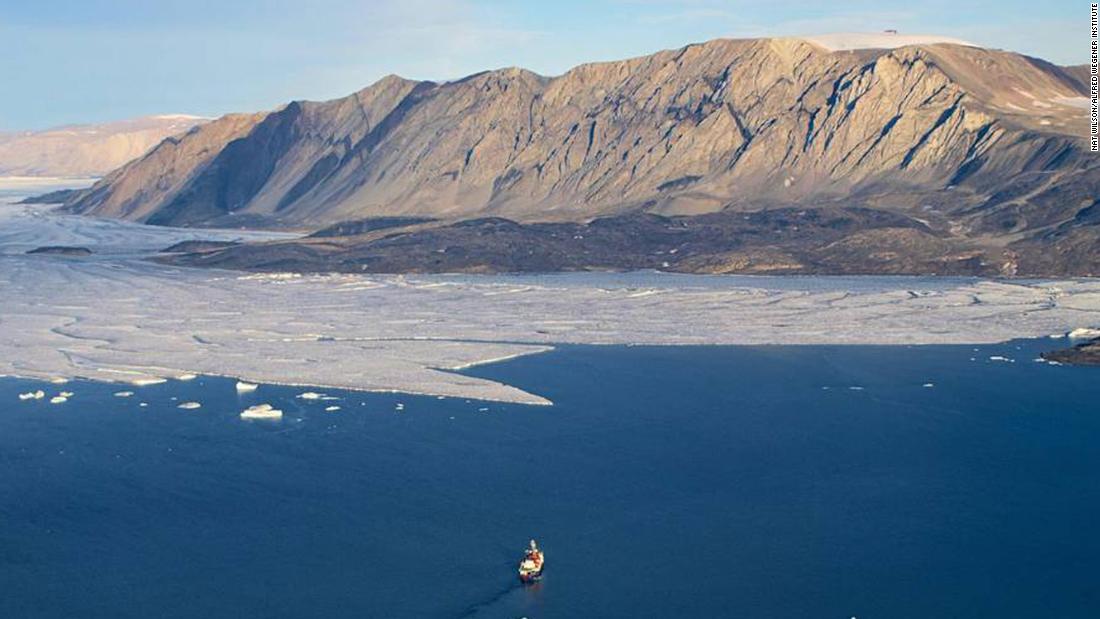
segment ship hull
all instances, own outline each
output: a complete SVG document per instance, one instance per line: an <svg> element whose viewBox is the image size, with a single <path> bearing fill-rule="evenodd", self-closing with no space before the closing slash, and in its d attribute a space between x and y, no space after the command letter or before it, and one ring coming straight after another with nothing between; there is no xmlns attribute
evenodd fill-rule
<svg viewBox="0 0 1100 619"><path fill-rule="evenodd" d="M541 569L536 572L520 572L519 577L520 581L526 584L536 582L541 579L542 574L543 570Z"/></svg>

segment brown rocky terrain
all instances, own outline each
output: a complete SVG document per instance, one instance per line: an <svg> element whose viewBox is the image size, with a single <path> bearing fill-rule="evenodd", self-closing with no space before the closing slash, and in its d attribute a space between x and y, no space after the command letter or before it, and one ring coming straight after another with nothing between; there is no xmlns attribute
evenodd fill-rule
<svg viewBox="0 0 1100 619"><path fill-rule="evenodd" d="M399 227L385 226L349 236L334 236L330 228L303 239L210 248L161 259L181 265L263 271L360 272L528 272L653 269L702 273L808 274L812 273L1002 275L1003 256L999 252L959 248L917 220L890 212L861 208L784 208L744 213L729 210L694 216L669 216L641 213L611 216L584 223L563 222L521 223L502 218L471 219L449 224L422 222Z"/></svg>
<svg viewBox="0 0 1100 619"><path fill-rule="evenodd" d="M883 260L919 270L938 257L968 254L985 270L1002 274L1097 273L1100 232L1094 213L1100 174L1086 144L1087 125L1079 72L1013 53L945 43L836 51L799 39L718 40L629 60L583 65L552 79L515 68L486 72L450 83L417 82L390 76L349 97L325 102L295 102L269 113L225 117L165 143L66 202L70 211L169 225L283 226L316 229L346 221L398 217L438 219L431 234L456 239L471 232L451 222L490 216L519 223L528 243L550 243L538 222L570 222L581 227L599 217L644 213L676 217L780 208L865 208L898 215L921 224L922 232L857 231L815 263L834 264L859 257L871 246ZM706 268L737 268L742 241L728 238L725 260L716 246ZM379 244L377 235L344 232L336 245ZM317 250L316 241L304 241L301 252ZM224 255L243 256L248 250L231 247ZM851 264L847 269L877 271L879 267ZM650 254L643 243L633 253Z"/></svg>
<svg viewBox="0 0 1100 619"><path fill-rule="evenodd" d="M1070 348L1044 353L1040 356L1045 359L1067 364L1078 365L1100 366L1100 339L1097 339L1076 345Z"/></svg>

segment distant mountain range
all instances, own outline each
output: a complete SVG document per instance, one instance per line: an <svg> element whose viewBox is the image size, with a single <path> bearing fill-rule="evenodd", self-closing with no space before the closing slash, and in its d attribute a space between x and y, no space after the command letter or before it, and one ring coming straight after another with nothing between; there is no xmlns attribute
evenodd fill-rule
<svg viewBox="0 0 1100 619"><path fill-rule="evenodd" d="M177 115L152 116L100 124L63 126L40 131L0 133L0 176L55 177L87 178L101 176L145 154L167 137L180 134L208 119L195 116Z"/></svg>
<svg viewBox="0 0 1100 619"><path fill-rule="evenodd" d="M775 209L827 208L855 223L876 221L874 231L840 226L858 238L838 237L833 242L859 245L854 264L825 266L797 247L770 247L768 238L711 240L694 256L689 234L677 258L655 263L688 270L737 271L751 252L780 257L781 272L892 272L891 255L917 272L970 272L986 274L1100 273L1100 172L1087 144L1086 71L1008 52L930 38L846 35L832 37L718 40L623 61L582 65L556 78L504 68L441 84L389 76L349 97L325 102L294 102L272 112L224 117L169 140L70 199L66 207L75 212L170 225L265 225L314 229L344 221L396 216L414 218L413 230L401 226L309 242L310 251L281 251L301 258L289 267L371 271L388 260L356 261L353 257L387 239L478 218L506 218L526 227L516 252L539 244L536 222L588 222L599 217L650 214L681 222L706 213L732 214ZM509 260L497 256L490 265L469 251L465 260L401 266L410 270L509 270ZM254 247L217 249L216 262L265 268ZM460 248L480 227L465 225L432 238ZM610 256L591 264L569 262L562 268L621 268ZM651 247L624 241L617 254L649 255ZM864 211L848 209L883 211L891 217L869 218ZM301 257L316 251L328 252L321 261ZM742 227L726 226L730 234L746 234ZM884 233L883 220L898 223Z"/></svg>

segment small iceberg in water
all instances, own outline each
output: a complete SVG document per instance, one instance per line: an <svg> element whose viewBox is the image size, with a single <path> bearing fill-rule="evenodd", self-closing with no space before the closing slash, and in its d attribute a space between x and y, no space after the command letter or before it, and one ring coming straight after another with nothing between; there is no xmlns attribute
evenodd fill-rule
<svg viewBox="0 0 1100 619"><path fill-rule="evenodd" d="M32 400L32 399L37 400L45 398L45 392L41 390L36 390L38 391L23 393L19 394L18 396L21 401Z"/></svg>
<svg viewBox="0 0 1100 619"><path fill-rule="evenodd" d="M333 412L341 410L341 406L332 405L334 406L327 406L324 410L327 412Z"/></svg>
<svg viewBox="0 0 1100 619"><path fill-rule="evenodd" d="M124 398L130 397L134 395L134 391L118 391L113 394L115 397Z"/></svg>
<svg viewBox="0 0 1100 619"><path fill-rule="evenodd" d="M249 383L242 381L237 381L236 386L236 391L239 393L247 393L255 391L258 387L258 384Z"/></svg>
<svg viewBox="0 0 1100 619"><path fill-rule="evenodd" d="M64 403L68 401L68 397L66 396L59 395L51 398L50 401L51 404L59 404Z"/></svg>
<svg viewBox="0 0 1100 619"><path fill-rule="evenodd" d="M176 407L180 409L191 410L201 408L201 403L192 401L187 401L189 402L183 402Z"/></svg>
<svg viewBox="0 0 1100 619"><path fill-rule="evenodd" d="M254 419L277 420L282 418L283 413L280 409L276 409L271 405L266 403L253 406L246 409L240 413L240 419Z"/></svg>
<svg viewBox="0 0 1100 619"><path fill-rule="evenodd" d="M313 392L303 392L295 397L306 400L320 400L326 398L325 394Z"/></svg>

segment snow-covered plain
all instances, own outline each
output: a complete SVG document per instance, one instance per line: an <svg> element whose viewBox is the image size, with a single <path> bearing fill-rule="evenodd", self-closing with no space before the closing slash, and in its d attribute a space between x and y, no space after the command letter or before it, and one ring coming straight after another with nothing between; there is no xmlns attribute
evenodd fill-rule
<svg viewBox="0 0 1100 619"><path fill-rule="evenodd" d="M52 214L43 209L0 204L0 374L49 379L80 377L137 384L195 374L232 376L250 382L415 393L539 404L547 400L513 387L447 371L547 350L557 343L622 344L900 344L997 342L1019 337L1042 336L1100 324L1100 280L1034 282L917 278L771 278L691 276L652 274L580 274L549 276L459 276L261 275L174 268L147 262L141 256L185 238L231 238L242 233L166 229ZM26 247L45 244L84 245L97 253L87 258L22 254Z"/></svg>
<svg viewBox="0 0 1100 619"><path fill-rule="evenodd" d="M833 33L799 37L803 39L832 51L838 51L862 49L894 49L900 47L914 45L925 45L943 43L976 47L975 44L956 38L938 35L897 33L884 32L870 33L848 32L850 33Z"/></svg>

